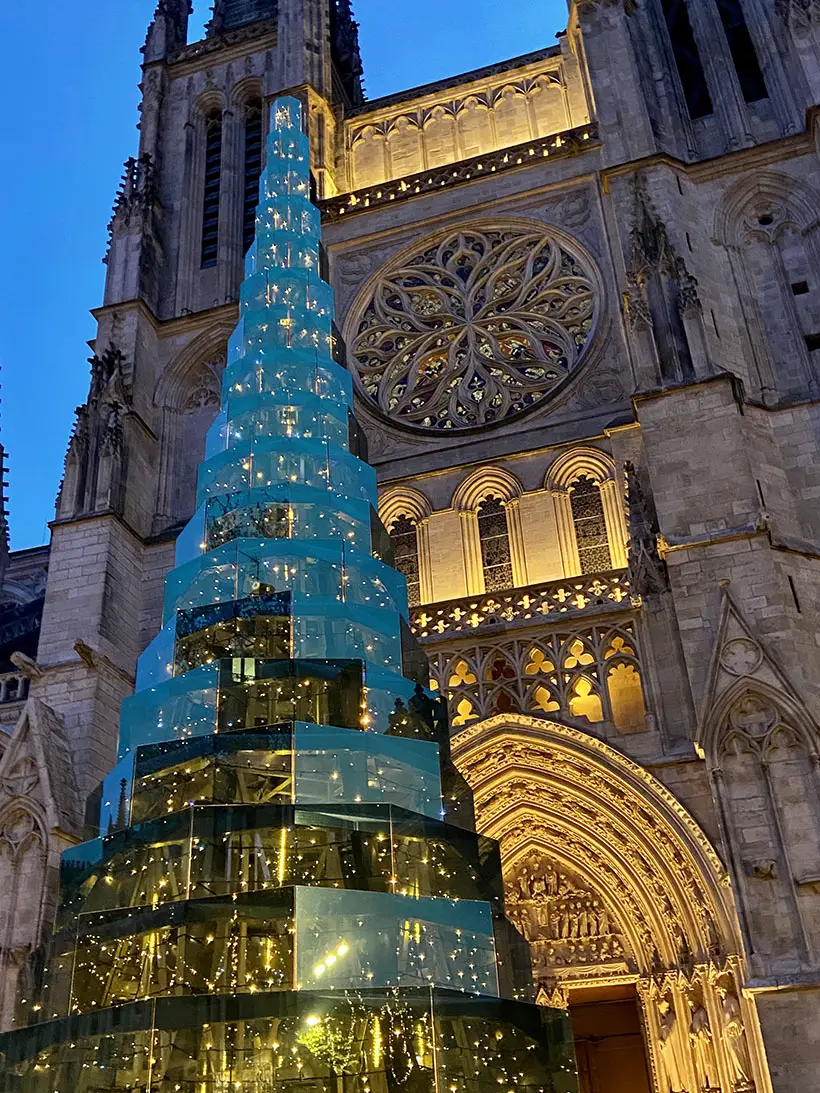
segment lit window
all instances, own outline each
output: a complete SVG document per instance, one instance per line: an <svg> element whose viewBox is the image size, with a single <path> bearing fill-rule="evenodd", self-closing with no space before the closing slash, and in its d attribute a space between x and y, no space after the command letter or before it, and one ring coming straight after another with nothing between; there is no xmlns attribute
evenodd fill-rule
<svg viewBox="0 0 820 1093"><path fill-rule="evenodd" d="M599 485L592 479L582 474L571 486L570 499L581 572L582 574L606 571L612 569L612 561Z"/></svg>
<svg viewBox="0 0 820 1093"><path fill-rule="evenodd" d="M478 526L485 586L487 592L498 591L513 587L513 577L507 518L505 509L501 500L491 495L478 507Z"/></svg>
<svg viewBox="0 0 820 1093"><path fill-rule="evenodd" d="M409 606L414 607L420 605L420 585L417 531L415 523L405 514L401 514L393 521L389 533L394 548L395 568L404 575L407 581Z"/></svg>

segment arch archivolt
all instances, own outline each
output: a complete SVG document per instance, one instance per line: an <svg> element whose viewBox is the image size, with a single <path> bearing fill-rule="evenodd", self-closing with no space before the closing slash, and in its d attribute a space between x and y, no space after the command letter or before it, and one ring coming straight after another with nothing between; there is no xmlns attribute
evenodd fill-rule
<svg viewBox="0 0 820 1093"><path fill-rule="evenodd" d="M428 498L418 490L410 487L393 487L382 494L379 499L379 516L387 529L400 515L406 515L414 520L418 525L432 514L432 507Z"/></svg>
<svg viewBox="0 0 820 1093"><path fill-rule="evenodd" d="M700 827L674 796L649 773L604 742L568 725L521 715L501 715L464 727L453 738L453 758L473 789L479 830L500 842L509 913L530 942L535 975L548 994L572 998L572 991L595 984L636 983L656 1090L754 1088L737 1084L743 1079L768 1089L756 1012L743 991L746 964L737 915L726 870ZM717 1034L732 1025L725 1037Z"/></svg>
<svg viewBox="0 0 820 1093"><path fill-rule="evenodd" d="M455 490L452 501L453 507L460 512L473 511L492 493L505 503L522 496L523 490L519 479L512 473L501 467L484 466L477 469L466 477Z"/></svg>

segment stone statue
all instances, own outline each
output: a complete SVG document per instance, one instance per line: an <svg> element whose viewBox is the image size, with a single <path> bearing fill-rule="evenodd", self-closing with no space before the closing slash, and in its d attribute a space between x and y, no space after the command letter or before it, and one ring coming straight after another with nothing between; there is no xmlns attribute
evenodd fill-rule
<svg viewBox="0 0 820 1093"><path fill-rule="evenodd" d="M679 1093L687 1088L685 1070L681 1063L677 1015L671 990L658 1001L659 1041L659 1061L662 1072L662 1081L665 1077L666 1093Z"/></svg>
<svg viewBox="0 0 820 1093"><path fill-rule="evenodd" d="M752 1070L740 1004L736 994L728 987L718 987L721 1000L721 1021L724 1041L728 1047L727 1058L733 1083L733 1090L753 1090Z"/></svg>

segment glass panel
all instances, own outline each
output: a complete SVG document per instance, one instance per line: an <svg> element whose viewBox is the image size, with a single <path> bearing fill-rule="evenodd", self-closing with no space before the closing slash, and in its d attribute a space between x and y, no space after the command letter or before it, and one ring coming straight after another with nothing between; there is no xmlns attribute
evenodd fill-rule
<svg viewBox="0 0 820 1093"><path fill-rule="evenodd" d="M306 726L296 730L295 764L296 798L299 802L332 803L372 803L383 801L436 818L440 817L442 809L438 746L433 742L402 739L367 733L352 734L347 730L322 727L313 729Z"/></svg>
<svg viewBox="0 0 820 1093"><path fill-rule="evenodd" d="M434 984L495 996L498 990L491 916L487 905L431 899L414 899L382 893L360 893L299 888L296 893L297 983L305 990L389 986L420 986Z"/></svg>

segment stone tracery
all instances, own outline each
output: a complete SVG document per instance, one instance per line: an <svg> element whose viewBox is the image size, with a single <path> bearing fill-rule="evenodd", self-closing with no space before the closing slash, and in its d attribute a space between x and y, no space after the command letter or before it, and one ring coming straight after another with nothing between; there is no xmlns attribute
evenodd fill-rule
<svg viewBox="0 0 820 1093"><path fill-rule="evenodd" d="M502 421L544 401L577 367L592 341L599 305L592 271L581 257L538 226L489 224L448 233L389 266L369 294L353 330L352 356L361 393L378 410L405 425L432 430L464 429Z"/></svg>

